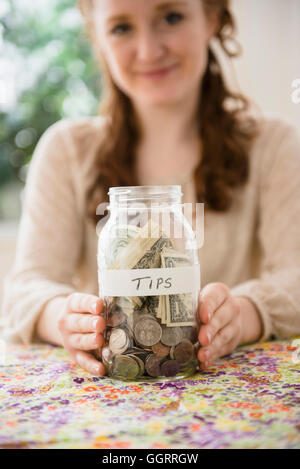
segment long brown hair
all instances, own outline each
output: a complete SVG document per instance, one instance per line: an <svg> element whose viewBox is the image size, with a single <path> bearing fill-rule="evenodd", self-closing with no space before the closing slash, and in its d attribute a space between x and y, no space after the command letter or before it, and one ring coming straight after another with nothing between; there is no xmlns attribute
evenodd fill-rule
<svg viewBox="0 0 300 469"><path fill-rule="evenodd" d="M202 147L202 156L201 161L195 171L194 178L198 202L204 202L206 209L222 212L228 211L231 206L235 187L243 186L249 179L249 150L258 132L256 120L248 114L249 102L242 94L232 92L227 88L218 59L209 45L207 68L201 83L201 104L198 109L198 129ZM105 60L97 48L97 43L92 16L93 8L93 0L79 0L78 5L85 21L87 32L92 42L100 66L103 90L99 110L100 115L107 117L95 160L96 164L94 181L88 191L88 216L97 223L101 217L96 214L96 207L101 202L108 202L107 194L109 187L139 185L135 173L135 149L141 137L130 100L114 83ZM216 12L219 16L219 28L215 37L228 58L240 56L240 48L234 36L236 31L235 21L230 11L230 0L202 0L207 16ZM228 47L228 42L235 45L235 52ZM226 105L230 102L230 108Z"/></svg>

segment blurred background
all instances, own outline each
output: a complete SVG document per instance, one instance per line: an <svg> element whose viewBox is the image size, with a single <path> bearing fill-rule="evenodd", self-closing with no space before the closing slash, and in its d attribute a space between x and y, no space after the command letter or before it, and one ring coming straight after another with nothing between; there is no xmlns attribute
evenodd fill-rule
<svg viewBox="0 0 300 469"><path fill-rule="evenodd" d="M2 279L13 263L17 230L22 208L22 193L31 157L38 139L51 124L62 118L96 114L101 93L99 74L89 44L84 35L81 18L74 0L0 0L0 303L2 291ZM238 39L243 48L243 56L233 62L226 72L233 87L239 87L249 97L254 100L263 111L277 113L288 119L300 128L300 104L292 103L293 81L300 78L300 0L231 0L238 28Z"/></svg>

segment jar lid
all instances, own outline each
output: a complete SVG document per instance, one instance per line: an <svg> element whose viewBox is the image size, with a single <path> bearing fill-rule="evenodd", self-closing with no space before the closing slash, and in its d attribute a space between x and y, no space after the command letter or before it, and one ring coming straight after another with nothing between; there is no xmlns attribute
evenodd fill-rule
<svg viewBox="0 0 300 469"><path fill-rule="evenodd" d="M112 198L117 197L119 202L126 201L140 200L147 199L170 197L181 197L182 195L181 185L166 185L154 186L146 185L144 186L133 186L111 187L109 190L108 195Z"/></svg>

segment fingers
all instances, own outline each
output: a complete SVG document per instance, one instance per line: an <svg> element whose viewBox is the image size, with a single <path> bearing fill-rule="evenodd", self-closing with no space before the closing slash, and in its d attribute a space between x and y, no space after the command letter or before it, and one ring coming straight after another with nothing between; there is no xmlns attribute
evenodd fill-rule
<svg viewBox="0 0 300 469"><path fill-rule="evenodd" d="M198 357L199 361L205 363L207 367L207 365L212 362L218 358L228 354L234 350L238 343L238 321L239 320L235 319L218 331L214 338L209 346L200 349L198 353Z"/></svg>
<svg viewBox="0 0 300 469"><path fill-rule="evenodd" d="M84 333L93 332L102 333L106 326L104 318L100 316L96 317L90 314L71 313L65 317L65 325L66 329L72 332L80 332Z"/></svg>
<svg viewBox="0 0 300 469"><path fill-rule="evenodd" d="M98 315L102 313L103 309L103 299L93 295L75 292L68 297L67 305L69 310L74 312L85 313L87 312Z"/></svg>
<svg viewBox="0 0 300 469"><path fill-rule="evenodd" d="M227 324L239 315L239 307L237 303L232 301L226 301L216 310L208 324L203 325L200 329L198 337L199 341L201 345L205 346L209 345L214 338L217 333Z"/></svg>
<svg viewBox="0 0 300 469"><path fill-rule="evenodd" d="M229 288L225 284L221 283L210 283L203 288L200 294L199 299L199 317L201 322L205 324L209 322L215 310L226 301L230 292Z"/></svg>
<svg viewBox="0 0 300 469"><path fill-rule="evenodd" d="M96 348L102 347L104 340L103 335L100 333L88 333L84 334L76 333L74 334L70 334L69 339L69 346L70 346L75 349L84 350L92 350Z"/></svg>
<svg viewBox="0 0 300 469"><path fill-rule="evenodd" d="M91 373L91 374L103 376L105 375L105 369L104 365L95 359L90 353L82 351L77 351L75 357L77 364L87 371Z"/></svg>

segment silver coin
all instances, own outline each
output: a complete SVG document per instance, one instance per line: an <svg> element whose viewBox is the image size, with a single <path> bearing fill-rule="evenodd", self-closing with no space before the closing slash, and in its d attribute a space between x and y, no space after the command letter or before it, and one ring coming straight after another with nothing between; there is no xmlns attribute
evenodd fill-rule
<svg viewBox="0 0 300 469"><path fill-rule="evenodd" d="M182 332L180 327L172 327L162 326L162 331L161 342L166 345L171 347L176 345L180 343L182 339Z"/></svg>
<svg viewBox="0 0 300 469"><path fill-rule="evenodd" d="M193 343L197 341L197 330L195 327L191 326L181 326L182 333L183 339L187 339Z"/></svg>
<svg viewBox="0 0 300 469"><path fill-rule="evenodd" d="M154 345L160 341L162 335L162 331L161 327L158 322L157 322L151 317L144 317L143 319L139 320L136 324L134 328L134 335L137 342L139 344L146 347L150 347Z"/></svg>
<svg viewBox="0 0 300 469"><path fill-rule="evenodd" d="M107 346L106 346L102 348L102 360L105 365L111 365L113 359L113 355L109 347Z"/></svg>
<svg viewBox="0 0 300 469"><path fill-rule="evenodd" d="M111 351L112 354L121 354L126 351L130 344L130 340L124 329L116 328L111 331L111 334L109 340L109 347Z"/></svg>
<svg viewBox="0 0 300 469"><path fill-rule="evenodd" d="M125 355L134 359L137 363L139 367L139 376L143 376L145 371L145 366L143 361L138 355L134 355L128 354L130 355Z"/></svg>
<svg viewBox="0 0 300 469"><path fill-rule="evenodd" d="M137 378L140 373L140 368L138 362L132 356L128 355L116 355L111 371L111 375L118 378L127 380L131 380Z"/></svg>
<svg viewBox="0 0 300 469"><path fill-rule="evenodd" d="M136 311L133 315L133 323L134 325L138 323L139 321L147 319L154 320L156 321L156 318L151 315L146 313L147 312L141 311Z"/></svg>
<svg viewBox="0 0 300 469"><path fill-rule="evenodd" d="M172 346L170 349L170 358L173 359L174 359L174 354L175 346Z"/></svg>

